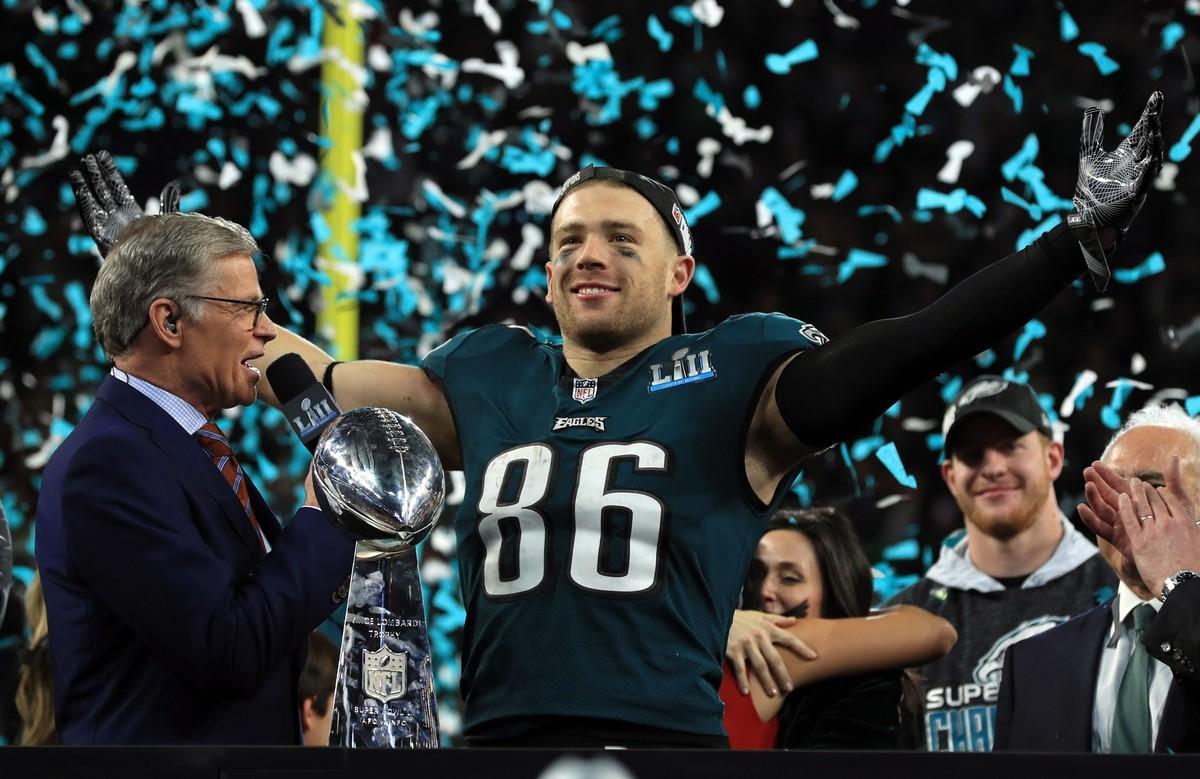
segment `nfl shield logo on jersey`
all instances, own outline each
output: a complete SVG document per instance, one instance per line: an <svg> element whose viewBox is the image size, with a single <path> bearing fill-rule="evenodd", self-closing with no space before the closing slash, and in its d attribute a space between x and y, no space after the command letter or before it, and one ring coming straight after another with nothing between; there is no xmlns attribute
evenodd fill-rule
<svg viewBox="0 0 1200 779"><path fill-rule="evenodd" d="M386 646L374 651L363 651L363 690L367 696L384 703L405 696L407 685L407 652L396 653Z"/></svg>
<svg viewBox="0 0 1200 779"><path fill-rule="evenodd" d="M598 379L594 378L573 378L573 387L572 398L579 403L584 404L595 398L597 393Z"/></svg>

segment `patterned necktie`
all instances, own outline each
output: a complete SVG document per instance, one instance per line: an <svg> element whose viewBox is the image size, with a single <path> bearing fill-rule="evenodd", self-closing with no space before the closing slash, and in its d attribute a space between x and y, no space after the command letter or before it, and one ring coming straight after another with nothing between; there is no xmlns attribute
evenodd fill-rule
<svg viewBox="0 0 1200 779"><path fill-rule="evenodd" d="M1115 753L1143 753L1153 751L1151 715L1149 707L1149 691L1150 657L1141 641L1144 631L1149 625L1156 613L1151 605L1143 603L1135 608L1131 613L1133 624L1132 638L1133 650L1118 689L1111 741L1111 751Z"/></svg>
<svg viewBox="0 0 1200 779"><path fill-rule="evenodd" d="M217 468L235 493L253 527L255 535L262 547L263 537L251 505L245 474L235 457L228 441L215 423L209 422L195 432L194 436L200 444L208 453Z"/></svg>

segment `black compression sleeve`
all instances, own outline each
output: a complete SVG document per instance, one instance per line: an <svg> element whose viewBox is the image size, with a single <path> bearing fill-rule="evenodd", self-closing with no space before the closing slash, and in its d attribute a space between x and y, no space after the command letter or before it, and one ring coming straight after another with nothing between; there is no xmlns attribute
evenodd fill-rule
<svg viewBox="0 0 1200 779"><path fill-rule="evenodd" d="M956 362L976 354L1025 323L1077 277L1084 268L1078 244L1063 224L1041 236L1033 244L971 275L926 308L907 316L867 323L791 361L781 375L774 394L784 420L802 443L821 448L844 439L878 416L906 392Z"/></svg>

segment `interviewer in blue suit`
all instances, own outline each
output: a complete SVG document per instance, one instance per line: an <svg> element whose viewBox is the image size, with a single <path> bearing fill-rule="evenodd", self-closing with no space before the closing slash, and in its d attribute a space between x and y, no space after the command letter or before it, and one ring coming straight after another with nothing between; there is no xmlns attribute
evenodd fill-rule
<svg viewBox="0 0 1200 779"><path fill-rule="evenodd" d="M47 464L37 509L37 553L49 616L57 729L65 744L300 744L297 687L308 635L345 597L354 541L325 519L314 500L310 475L305 504L284 529L236 461L211 454L194 435L224 409L254 403L259 374L248 365L275 336L252 259L259 249L244 227L196 214L169 213L137 219L125 226L99 272L90 300L96 335L115 366L99 388L94 405Z"/></svg>
<svg viewBox="0 0 1200 779"><path fill-rule="evenodd" d="M1200 752L1200 537L1194 506L1200 487L1200 422L1174 406L1146 408L1134 413L1107 448L1100 462L1085 471L1088 504L1080 506L1080 514L1096 533L1102 554L1121 580L1115 599L1007 650L998 701L995 749L1017 751Z"/></svg>

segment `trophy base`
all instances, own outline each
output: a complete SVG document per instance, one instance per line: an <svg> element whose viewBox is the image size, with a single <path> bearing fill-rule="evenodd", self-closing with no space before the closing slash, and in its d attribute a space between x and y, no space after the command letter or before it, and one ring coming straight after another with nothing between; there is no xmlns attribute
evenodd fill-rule
<svg viewBox="0 0 1200 779"><path fill-rule="evenodd" d="M355 748L439 748L438 723L427 629L415 550L386 553L361 542L356 547L336 684L330 745Z"/></svg>

